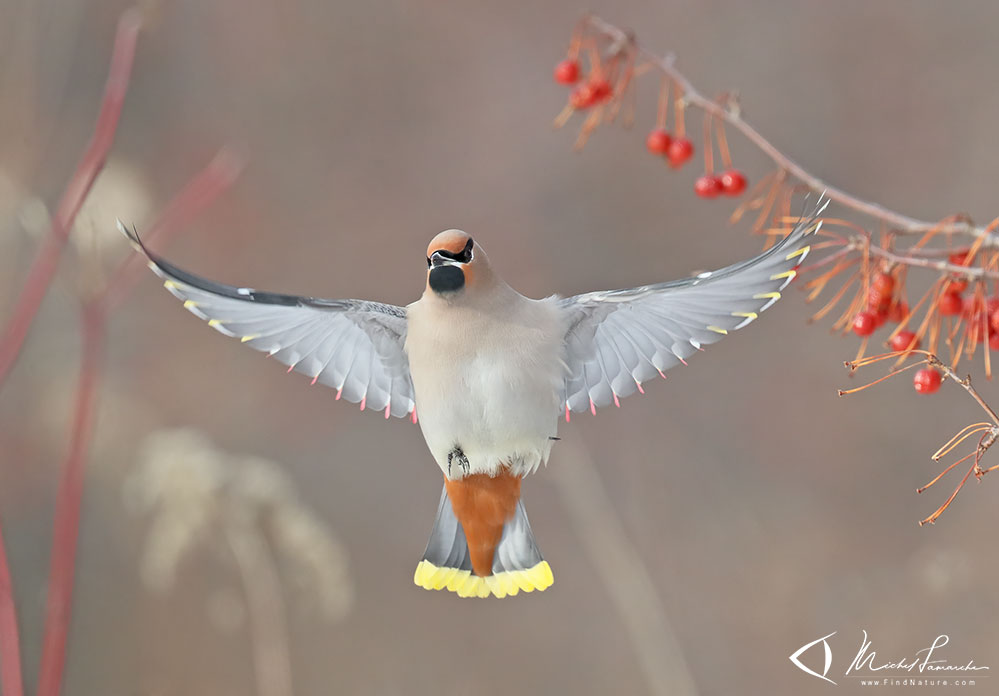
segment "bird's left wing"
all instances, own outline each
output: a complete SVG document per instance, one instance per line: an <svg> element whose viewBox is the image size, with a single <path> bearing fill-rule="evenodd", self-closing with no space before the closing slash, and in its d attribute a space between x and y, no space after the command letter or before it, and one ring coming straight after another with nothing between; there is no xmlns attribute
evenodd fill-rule
<svg viewBox="0 0 999 696"><path fill-rule="evenodd" d="M588 293L559 300L569 326L565 338L567 368L562 405L567 421L570 411L595 411L596 407L619 403L619 399L641 389L643 382L686 360L703 346L717 342L729 333L750 323L778 300L808 252L807 237L821 226L815 220L824 208L822 199L809 218L804 218L787 237L757 257L714 272L705 272L691 278L628 289Z"/></svg>
<svg viewBox="0 0 999 696"><path fill-rule="evenodd" d="M407 326L405 309L397 306L358 300L330 300L274 293L216 283L183 270L155 255L143 246L137 235L119 223L120 229L147 258L151 269L164 280L164 286L184 303L184 307L223 334L237 337L252 348L266 353L296 371L337 390L337 396L388 416L405 417L414 413L415 403L408 361L404 348Z"/></svg>

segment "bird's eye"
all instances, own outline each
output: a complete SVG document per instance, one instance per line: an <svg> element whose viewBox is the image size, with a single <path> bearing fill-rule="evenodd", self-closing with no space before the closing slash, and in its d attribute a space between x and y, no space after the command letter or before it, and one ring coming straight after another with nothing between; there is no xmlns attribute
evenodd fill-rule
<svg viewBox="0 0 999 696"><path fill-rule="evenodd" d="M471 237L467 242L462 252L456 258L459 262L464 263L469 263L472 258L472 250L474 243Z"/></svg>
<svg viewBox="0 0 999 696"><path fill-rule="evenodd" d="M461 252L457 253L451 252L444 249L440 249L434 252L433 256L438 256L455 261L462 264L470 263L472 259L472 249L475 243L470 238ZM428 259L428 266L432 265L431 259Z"/></svg>

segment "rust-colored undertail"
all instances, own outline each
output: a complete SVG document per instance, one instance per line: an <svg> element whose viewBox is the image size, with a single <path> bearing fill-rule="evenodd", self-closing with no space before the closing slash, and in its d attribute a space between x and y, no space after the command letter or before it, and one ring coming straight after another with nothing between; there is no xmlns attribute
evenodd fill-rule
<svg viewBox="0 0 999 696"><path fill-rule="evenodd" d="M485 577L492 574L494 552L501 538L504 526L513 516L521 493L521 477L510 474L507 469L494 477L484 474L472 474L456 480L445 479L445 486L455 515L464 531L473 571L478 576Z"/></svg>

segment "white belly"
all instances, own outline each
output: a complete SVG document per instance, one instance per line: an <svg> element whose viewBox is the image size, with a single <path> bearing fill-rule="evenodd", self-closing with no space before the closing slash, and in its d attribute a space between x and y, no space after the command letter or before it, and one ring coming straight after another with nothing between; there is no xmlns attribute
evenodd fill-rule
<svg viewBox="0 0 999 696"><path fill-rule="evenodd" d="M556 434L559 415L559 391L563 384L561 353L561 332L553 315L551 325L539 330L508 323L495 326L457 322L438 323L431 329L411 320L407 346L415 392L418 420L431 453L444 473L452 479L475 473L496 474L501 467L509 466L513 474L527 475L547 460ZM464 455L464 460L459 460L456 451Z"/></svg>

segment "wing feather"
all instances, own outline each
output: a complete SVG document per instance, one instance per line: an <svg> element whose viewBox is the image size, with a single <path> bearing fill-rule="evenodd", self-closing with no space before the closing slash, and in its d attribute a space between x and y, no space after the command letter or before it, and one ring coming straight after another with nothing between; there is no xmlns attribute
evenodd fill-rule
<svg viewBox="0 0 999 696"><path fill-rule="evenodd" d="M293 370L305 374L312 380L337 389L338 397L396 417L408 417L415 408L414 393L404 346L407 326L405 309L397 306L358 300L332 300L274 293L216 283L184 270L156 256L143 246L137 235L119 223L120 229L147 258L150 268L164 280L165 287L184 303L184 307L221 333L238 338L252 348L270 355Z"/></svg>
<svg viewBox="0 0 999 696"><path fill-rule="evenodd" d="M786 238L758 256L717 271L702 273L696 277L627 289L590 293L562 299L560 305L567 315L568 330L565 338L567 367L562 405L563 412L592 410L611 404L641 388L643 382L686 360L704 347L749 324L778 300L808 252L808 237L821 226L815 221L829 202L820 198L814 211L800 222Z"/></svg>

